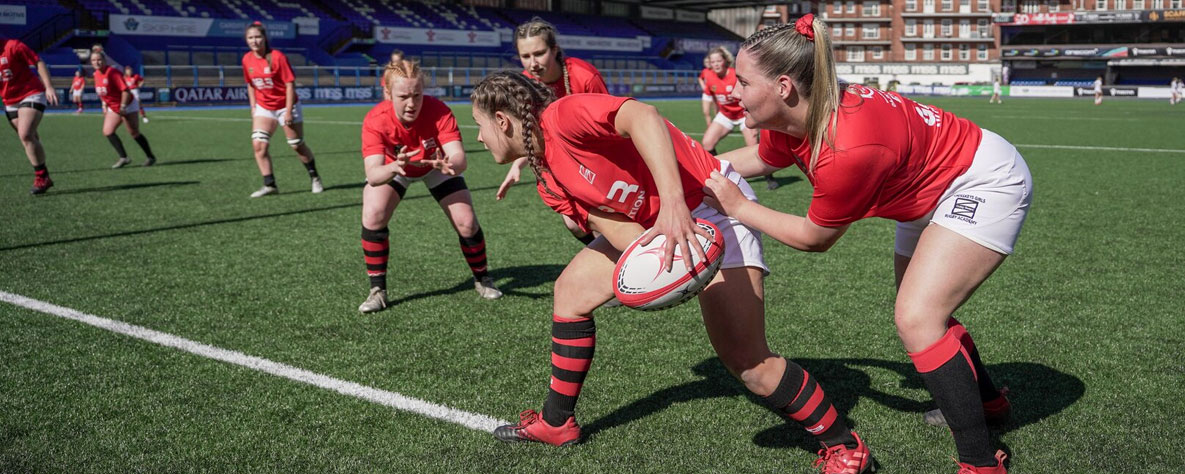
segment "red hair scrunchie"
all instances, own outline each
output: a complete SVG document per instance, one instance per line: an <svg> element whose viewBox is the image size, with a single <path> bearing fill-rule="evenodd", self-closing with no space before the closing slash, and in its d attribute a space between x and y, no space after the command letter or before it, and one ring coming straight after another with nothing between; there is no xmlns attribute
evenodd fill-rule
<svg viewBox="0 0 1185 474"><path fill-rule="evenodd" d="M808 14L801 17L796 21L795 26L796 31L804 36L809 40L813 42L815 38L814 37L813 22L814 18L814 14Z"/></svg>

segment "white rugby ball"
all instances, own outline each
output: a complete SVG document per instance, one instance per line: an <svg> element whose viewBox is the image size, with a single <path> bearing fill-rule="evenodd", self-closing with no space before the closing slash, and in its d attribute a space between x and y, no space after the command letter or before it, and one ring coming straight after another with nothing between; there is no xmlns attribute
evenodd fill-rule
<svg viewBox="0 0 1185 474"><path fill-rule="evenodd" d="M697 234L697 238L707 257L703 262L694 251L690 257L694 263L692 272L687 270L680 246L676 246L672 269L668 272L664 269L666 235L657 235L647 246L640 245L643 235L630 244L622 254L614 268L615 296L623 305L636 309L651 311L665 309L681 304L697 294L713 279L719 269L724 251L723 237L719 229L709 221L696 218L696 223L713 237L709 240Z"/></svg>

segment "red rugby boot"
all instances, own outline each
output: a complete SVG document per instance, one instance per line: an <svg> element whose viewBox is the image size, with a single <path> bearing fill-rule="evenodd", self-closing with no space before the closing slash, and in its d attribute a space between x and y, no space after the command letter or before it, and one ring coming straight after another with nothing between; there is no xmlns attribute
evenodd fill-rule
<svg viewBox="0 0 1185 474"><path fill-rule="evenodd" d="M506 425L498 427L494 432L494 436L498 439L505 442L522 442L531 441L549 444L556 446L569 446L579 441L581 433L580 427L575 421L574 417L569 417L562 426L554 427L544 421L541 414L533 410L528 409L520 413L520 422L516 425Z"/></svg>
<svg viewBox="0 0 1185 474"><path fill-rule="evenodd" d="M860 474L870 470L875 470L869 450L861 438L853 430L852 434L858 444L856 448L851 449L842 444L825 448L818 451L819 458L815 461L814 466L821 469L821 474Z"/></svg>
<svg viewBox="0 0 1185 474"><path fill-rule="evenodd" d="M36 195L44 194L49 188L53 186L53 181L47 176L43 177L35 177L33 185L29 194Z"/></svg>
<svg viewBox="0 0 1185 474"><path fill-rule="evenodd" d="M1007 456L1002 450L998 450L995 455L997 462L996 466L979 467L967 465L968 464L958 463L959 469L958 474L1007 474L1007 470L1005 467L1004 462Z"/></svg>

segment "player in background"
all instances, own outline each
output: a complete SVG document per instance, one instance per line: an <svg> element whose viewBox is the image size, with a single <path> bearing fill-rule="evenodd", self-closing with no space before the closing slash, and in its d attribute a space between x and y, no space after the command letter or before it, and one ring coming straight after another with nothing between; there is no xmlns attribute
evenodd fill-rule
<svg viewBox="0 0 1185 474"><path fill-rule="evenodd" d="M835 244L853 222L870 216L898 220L894 261L897 289L894 313L898 335L955 439L960 474L1004 473L1004 451L993 451L986 418L1007 419L1011 404L992 383L968 331L951 316L1011 253L1031 203L1032 179L1022 156L1004 139L948 112L911 101L896 94L838 82L826 23L809 14L794 23L765 28L741 44L737 66L739 88L734 93L746 110L746 124L763 131L760 144L720 156L733 162L740 174L751 177L792 166L800 168L815 189L805 218L765 208L747 199L728 179L715 175L706 183L720 210L802 252L823 252Z"/></svg>
<svg viewBox="0 0 1185 474"><path fill-rule="evenodd" d="M714 108L715 100L708 88L706 82L707 75L712 73L710 65L710 55L705 55L703 59L703 67L697 79L698 84L703 92L701 98L701 108L705 122L705 130L710 127L714 116Z"/></svg>
<svg viewBox="0 0 1185 474"><path fill-rule="evenodd" d="M140 75L135 73L131 66L124 66L124 79L131 94L138 100L140 96L140 87L144 82L144 78ZM146 114L145 108L141 105L139 112L143 123L148 123L149 120Z"/></svg>
<svg viewBox="0 0 1185 474"><path fill-rule="evenodd" d="M130 163L121 140L116 133L121 122L130 135L146 155L144 166L152 166L157 160L152 152L147 139L138 129L137 113L140 106L138 98L132 95L122 74L118 69L107 64L105 54L100 51L92 51L90 61L94 70L93 77L96 92L105 107L102 131L118 154L118 158L112 168L121 168Z"/></svg>
<svg viewBox="0 0 1185 474"><path fill-rule="evenodd" d="M597 334L592 311L614 297L612 273L620 253L649 227L644 243L661 234L667 237L663 265L691 265L691 258L673 259L676 246L688 257L692 248L703 259L695 234L705 233L693 221L695 217L713 222L724 235L725 250L718 274L698 296L708 338L725 366L755 395L762 398L777 412L803 427L824 445L820 460L826 473L861 473L871 462L868 449L848 427L816 380L802 367L770 351L765 336L763 278L766 273L760 234L704 204L703 181L714 172L723 174L742 190L745 199L757 200L751 189L729 165L708 154L703 147L660 116L655 108L631 99L599 94L578 94L555 100L550 89L515 73L499 72L486 77L472 91L473 114L479 128L479 139L490 151L497 163L505 164L525 155L539 175L537 191L551 208L570 217L587 231L597 230L602 235L574 256L554 284L552 323L552 378L542 411L522 411L519 423L496 428L495 438L508 442L531 441L563 446L578 442L582 433L574 417L575 406L594 355Z"/></svg>
<svg viewBox="0 0 1185 474"><path fill-rule="evenodd" d="M471 197L462 174L468 165L455 117L448 106L438 99L423 94L423 77L418 65L409 60L387 64L382 77L391 97L377 105L366 115L362 128L362 152L367 183L363 190L361 240L370 283L369 296L359 307L361 313L375 312L387 308L386 275L390 248L388 223L411 183L423 181L451 222L458 235L461 251L474 277L475 290L484 299L496 299L502 296L488 273L485 238L473 208Z"/></svg>
<svg viewBox="0 0 1185 474"><path fill-rule="evenodd" d="M1182 91L1185 87L1182 83L1182 79L1175 77L1171 80L1170 87L1171 96L1170 101L1170 105L1175 105L1181 101Z"/></svg>
<svg viewBox="0 0 1185 474"><path fill-rule="evenodd" d="M75 75L72 81L71 88L71 95L72 101L76 104L77 108L74 114L81 114L83 111L83 102L82 97L85 86L85 78L81 69L75 70Z"/></svg>
<svg viewBox="0 0 1185 474"><path fill-rule="evenodd" d="M536 16L529 22L519 25L515 30L514 35L516 51L524 69L523 74L532 79L540 81L550 88L557 98L572 94L587 93L608 94L607 86L599 71L592 65L580 59L566 56L557 41L557 32L554 26ZM521 169L528 164L527 158L520 158L513 163L497 192L496 199L500 200L504 198L511 187L521 179ZM563 216L566 228L579 240L587 246L596 236L584 231L566 216Z"/></svg>
<svg viewBox="0 0 1185 474"><path fill-rule="evenodd" d="M747 147L758 144L758 132L744 126L744 111L736 100L730 96L736 85L735 71L733 67L734 57L725 47L715 47L708 53L710 72L704 76L706 92L716 103L717 112L705 130L702 141L703 145L710 153L717 154L716 145L735 128L739 127ZM768 190L776 189L778 185L772 174L765 176Z"/></svg>
<svg viewBox="0 0 1185 474"><path fill-rule="evenodd" d="M997 77L993 79L993 91L992 95L989 99L989 104L996 103L1002 104L1002 89L999 77Z"/></svg>
<svg viewBox="0 0 1185 474"><path fill-rule="evenodd" d="M1093 84L1094 102L1095 105L1100 105L1102 101L1103 97L1102 84L1103 86L1103 80L1102 76L1098 76Z"/></svg>
<svg viewBox="0 0 1185 474"><path fill-rule="evenodd" d="M278 125L283 127L287 142L306 169L311 182L311 193L321 193L324 189L316 167L313 153L303 138L303 118L301 106L295 92L295 76L286 56L280 51L270 48L265 27L259 22L254 22L245 29L245 40L249 49L242 59L243 75L249 89L248 95L253 122L252 141L255 161L263 178L263 186L249 196L255 198L275 194L278 190L272 167L272 160L269 151L269 142Z"/></svg>
<svg viewBox="0 0 1185 474"><path fill-rule="evenodd" d="M47 66L34 51L21 41L0 36L0 98L5 108L7 120L16 133L27 157L34 170L34 182L29 194L36 195L45 193L53 184L46 167L45 153L37 130L47 104L56 106L59 102L52 84Z"/></svg>

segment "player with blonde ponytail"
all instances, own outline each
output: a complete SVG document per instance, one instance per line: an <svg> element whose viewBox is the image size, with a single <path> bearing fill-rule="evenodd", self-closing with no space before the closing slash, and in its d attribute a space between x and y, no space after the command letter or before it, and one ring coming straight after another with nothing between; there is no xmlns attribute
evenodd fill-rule
<svg viewBox="0 0 1185 474"><path fill-rule="evenodd" d="M496 428L494 436L505 442L540 442L563 447L580 441L581 430L575 419L575 406L595 353L596 333L593 312L613 297L613 268L623 249L650 227L642 246L659 234L669 237L663 250L664 265L690 265L691 258L674 261L676 245L683 255L704 250L694 240L700 231L692 218L708 220L719 228L726 244L720 271L698 296L706 333L722 362L749 390L828 447L844 451L850 464L823 470L830 474L855 474L870 466L869 450L849 428L816 379L797 364L771 351L765 336L763 279L766 273L760 234L704 204L703 181L714 173L728 177L747 199L756 199L751 188L736 172L658 114L654 107L626 98L597 94L576 94L559 99L544 85L513 73L495 73L478 84L472 92L474 118L479 128L479 138L500 165L524 156L536 170L538 193L552 209L574 220L582 229L602 234L574 256L554 284L552 319L552 379L541 411L523 410L519 423Z"/></svg>
<svg viewBox="0 0 1185 474"><path fill-rule="evenodd" d="M447 105L435 98L423 95L423 76L418 64L405 60L389 62L382 76L386 99L374 107L365 117L362 128L362 153L367 184L363 188L361 241L370 284L369 295L359 307L361 313L377 312L388 307L386 278L390 245L388 225L393 213L412 183L423 181L457 232L462 253L473 274L475 289L481 298L496 299L502 296L488 272L485 238L473 208L471 197L462 174L467 167L466 155L455 117Z"/></svg>
<svg viewBox="0 0 1185 474"><path fill-rule="evenodd" d="M935 107L919 104L897 94L838 82L826 23L808 14L794 23L767 28L749 37L741 46L736 67L739 88L733 91L746 111L746 126L762 129L760 144L722 155L744 176L757 176L794 165L803 171L815 190L806 217L779 212L746 199L732 181L716 174L706 182L714 207L800 251L821 252L831 248L853 222L870 216L898 220L894 259L897 287L895 321L900 339L939 408L926 414L927 423L948 425L957 446L959 474L1006 473L1004 452L992 450L987 424L1007 422L1011 407L1004 390L996 389L966 328L951 316L1012 252L1032 200L1032 179L1023 158L1006 139ZM841 452L826 456L825 465L845 462Z"/></svg>

